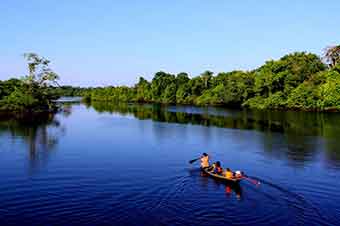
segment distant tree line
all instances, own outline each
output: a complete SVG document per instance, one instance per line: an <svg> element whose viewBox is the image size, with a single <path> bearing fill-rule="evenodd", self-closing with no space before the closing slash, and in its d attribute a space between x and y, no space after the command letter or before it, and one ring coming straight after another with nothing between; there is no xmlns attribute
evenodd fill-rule
<svg viewBox="0 0 340 226"><path fill-rule="evenodd" d="M259 109L288 109L322 111L340 110L340 45L338 46L330 47L325 50L324 61L321 58L314 54L303 52L298 52L286 55L280 59L267 61L263 66L251 71L242 71L222 72L215 75L210 71L206 71L196 77L191 78L187 73L183 72L176 75L164 72L157 72L151 82L140 76L138 83L131 87L126 86L95 88L84 92L85 99L93 101L154 103L175 104L214 105L219 105L237 107L243 107Z"/></svg>
<svg viewBox="0 0 340 226"><path fill-rule="evenodd" d="M78 87L65 85L63 86L59 86L51 87L51 88L55 94L59 96L76 97L80 97L85 95L92 90L92 88L88 88Z"/></svg>
<svg viewBox="0 0 340 226"><path fill-rule="evenodd" d="M205 71L201 75L191 78L188 73L173 74L160 71L155 74L152 80L148 81L140 76L138 83L132 87L124 86L116 86L86 88L67 86L59 86L57 82L59 76L49 68L50 61L33 53L25 54L25 58L28 62L28 74L21 79L12 79L5 81L0 81L0 111L21 112L52 111L56 106L54 101L61 96L83 96L86 101L125 102L206 105L220 105L232 107L242 107L260 109L288 109L322 111L340 111L340 45L326 48L323 59L313 53L299 52L286 55L280 59L267 61L264 65L251 71L242 71L222 72L215 75L210 71Z"/></svg>

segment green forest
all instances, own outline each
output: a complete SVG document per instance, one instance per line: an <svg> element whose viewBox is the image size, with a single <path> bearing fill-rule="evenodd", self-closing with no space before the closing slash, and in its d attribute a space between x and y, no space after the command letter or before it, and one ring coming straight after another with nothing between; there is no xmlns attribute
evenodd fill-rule
<svg viewBox="0 0 340 226"><path fill-rule="evenodd" d="M340 45L326 48L325 54L322 58L312 53L298 52L286 55L278 60L270 60L260 67L251 71L242 71L222 72L215 75L210 71L205 71L201 75L191 78L188 73L183 72L176 75L164 72L157 72L151 82L140 76L138 83L131 87L124 86L114 87L95 88L85 93L85 99L93 101L118 102L130 102L176 104L209 105L219 105L231 107L241 107L257 109L286 109L312 111L340 111Z"/></svg>
<svg viewBox="0 0 340 226"><path fill-rule="evenodd" d="M60 86L57 81L60 77L49 68L50 61L32 53L24 55L28 63L28 74L21 79L12 79L5 81L0 81L0 111L21 112L53 111L56 107L55 100L62 96L83 96L85 101L100 102L128 102L195 105L215 105L231 107L238 107L257 109L275 109L313 111L340 111L340 45L326 48L322 57L312 53L298 52L286 55L277 60L269 60L263 65L251 71L237 71L214 73L208 70L198 76L194 77L184 72L177 74L173 74L161 71L156 73L151 81L147 81L144 77L140 77L138 83L131 87L125 86L116 86L85 88L66 86Z"/></svg>

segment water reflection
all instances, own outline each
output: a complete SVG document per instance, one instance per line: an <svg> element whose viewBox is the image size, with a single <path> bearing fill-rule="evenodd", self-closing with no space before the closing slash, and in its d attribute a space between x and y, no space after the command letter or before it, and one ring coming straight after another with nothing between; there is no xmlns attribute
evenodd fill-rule
<svg viewBox="0 0 340 226"><path fill-rule="evenodd" d="M239 183L236 183L224 182L210 178L211 177L203 172L201 172L201 177L204 181L205 179L205 183L214 183L215 186L218 187L222 186L224 189L226 198L232 198L236 197L239 200L243 199L242 198L242 188Z"/></svg>
<svg viewBox="0 0 340 226"><path fill-rule="evenodd" d="M238 183L231 183L227 181L222 181L212 178L207 174L196 168L195 169L191 169L188 171L190 176L194 177L192 178L197 178L200 185L203 189L207 188L212 185L216 188L223 188L223 189L225 193L225 197L229 199L230 198L235 198L239 200L242 200L243 196L242 186Z"/></svg>
<svg viewBox="0 0 340 226"><path fill-rule="evenodd" d="M24 145L24 149L26 149L28 153L30 171L45 165L51 153L55 148L58 143L59 137L65 133L65 127L61 126L59 121L55 118L55 114L49 113L47 114L37 114L18 118L0 117L0 139L4 141L6 146L16 147L14 144L20 145L18 149L22 149L22 145ZM3 139L5 137L8 139Z"/></svg>
<svg viewBox="0 0 340 226"><path fill-rule="evenodd" d="M302 163L310 161L315 157L322 144L325 149L325 157L330 164L339 164L340 160L339 142L340 127L336 126L340 123L340 115L329 113L293 112L267 111L233 110L218 108L206 107L208 108L166 106L146 104L146 105L97 102L94 102L90 105L98 112L118 113L122 115L131 115L138 119L143 120L150 119L154 121L161 122L188 124L246 130L255 130L263 132L262 140L263 148L266 154L279 158L283 155L294 163ZM161 128L157 128L160 132L164 133ZM282 134L281 138L278 134Z"/></svg>
<svg viewBox="0 0 340 226"><path fill-rule="evenodd" d="M306 114L307 121L300 117L300 113L289 113L240 111L217 108L171 107L148 105L107 105L93 103L93 107L86 108L82 105L68 106L59 114L37 117L34 122L21 122L3 118L0 123L1 176L0 191L0 225L22 225L22 222L32 222L36 225L65 225L69 224L88 225L189 225L285 225L288 221L292 225L335 225L339 218L339 168L324 167L323 163L334 165L339 163L339 153L337 148L340 143L337 134L337 115ZM240 187L234 187L209 177L201 176L197 165L190 165L186 162L204 150L212 153L213 159L220 160L230 168L244 170L251 177L262 182L259 189L247 181L242 181ZM304 168L292 167L290 163L298 164L303 163ZM114 173L118 169L124 169L124 173ZM93 108L106 114L96 113ZM203 126L191 126L186 124L194 124ZM68 129L65 135L64 125ZM119 117L126 114L130 117ZM107 112L115 113L110 116Z"/></svg>
<svg viewBox="0 0 340 226"><path fill-rule="evenodd" d="M239 184L235 185L233 185L227 184L225 190L226 197L230 198L234 193L236 197L239 200L243 199L242 198L242 189L240 185Z"/></svg>

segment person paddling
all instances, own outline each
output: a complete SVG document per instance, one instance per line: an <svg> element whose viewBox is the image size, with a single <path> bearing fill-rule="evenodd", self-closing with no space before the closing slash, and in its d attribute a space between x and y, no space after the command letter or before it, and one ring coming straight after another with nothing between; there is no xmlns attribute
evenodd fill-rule
<svg viewBox="0 0 340 226"><path fill-rule="evenodd" d="M209 155L207 153L203 153L200 159L201 161L201 168L205 168L209 167Z"/></svg>

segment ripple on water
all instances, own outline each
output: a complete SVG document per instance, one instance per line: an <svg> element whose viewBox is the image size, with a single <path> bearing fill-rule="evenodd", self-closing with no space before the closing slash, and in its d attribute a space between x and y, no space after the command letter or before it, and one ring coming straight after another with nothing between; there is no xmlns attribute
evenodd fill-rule
<svg viewBox="0 0 340 226"><path fill-rule="evenodd" d="M283 116L284 120L277 125L276 115L260 117L237 111L224 114L227 118L209 118L207 114L176 115L151 109L155 114L134 109L127 121L124 116L117 111L118 118L108 113L101 115L80 105L68 118L59 115L60 124L65 123L65 133L50 151L40 147L40 138L47 134L37 133L37 143L39 151L35 157L30 155L27 136L14 132L2 132L0 146L1 163L0 178L0 225L44 225L139 225L197 225L336 225L340 218L340 208L338 203L339 173L339 159L336 123L322 123L322 128L327 128L320 133L308 132L296 133L292 125L297 125L302 129L307 120L291 122L294 117ZM203 150L211 150L216 158L228 160L231 168L242 168L257 175L265 175L269 177L258 189L244 180L241 184L241 189L230 188L209 178L201 176L199 170L189 171L183 168L183 159L197 154L197 147ZM315 180L309 175L315 175L323 179ZM132 115L140 119L151 119L143 121L136 120ZM324 143L318 143L321 137L325 139ZM210 125L220 126L225 128L208 127ZM178 121L184 124L169 124ZM33 129L28 126L20 129ZM334 140L330 140L327 136L331 136Z"/></svg>
<svg viewBox="0 0 340 226"><path fill-rule="evenodd" d="M235 194L236 190L232 190L232 194L225 194L226 186L210 178L202 177L199 171L191 171L188 176L182 172L166 177L162 176L154 177L151 183L144 183L143 177L132 180L111 180L107 179L97 180L91 177L80 177L75 175L63 176L53 176L53 174L48 178L34 178L30 180L17 180L17 183L8 185L4 184L0 185L2 191L0 195L0 222L17 222L17 215L21 218L23 222L35 219L50 224L49 218L54 217L56 225L67 225L71 224L94 225L98 222L109 225L113 218L115 224L132 225L136 222L148 222L148 225L216 225L217 222L222 225L326 225L325 220L315 207L302 196L266 181L262 181L262 185L257 188L245 181L241 183L242 196L239 200ZM316 188L306 186L305 190L306 194L315 190L330 189L334 192L334 188L328 185L315 184ZM318 194L324 197L329 191ZM335 209L335 213L340 213L339 209ZM312 223L305 219L313 219Z"/></svg>
<svg viewBox="0 0 340 226"><path fill-rule="evenodd" d="M224 190L224 184L215 184L214 180L209 180L204 190L202 190L202 186L192 181L193 177L188 176L186 177L180 177L171 181L172 188L164 189L161 187L154 188L146 191L149 195L144 194L144 197L148 197L151 199L143 201L150 203L149 208L143 209L144 214L151 216L156 216L160 222L166 225L212 225L218 222L225 225L245 225L295 225L299 224L318 225L325 225L323 220L313 206L301 197L278 186L264 182L260 188L254 188L252 185L242 184L243 192L245 197L239 200L236 198L228 198L223 194ZM319 219L313 222L309 222L304 219ZM198 173L196 177L201 177Z"/></svg>

